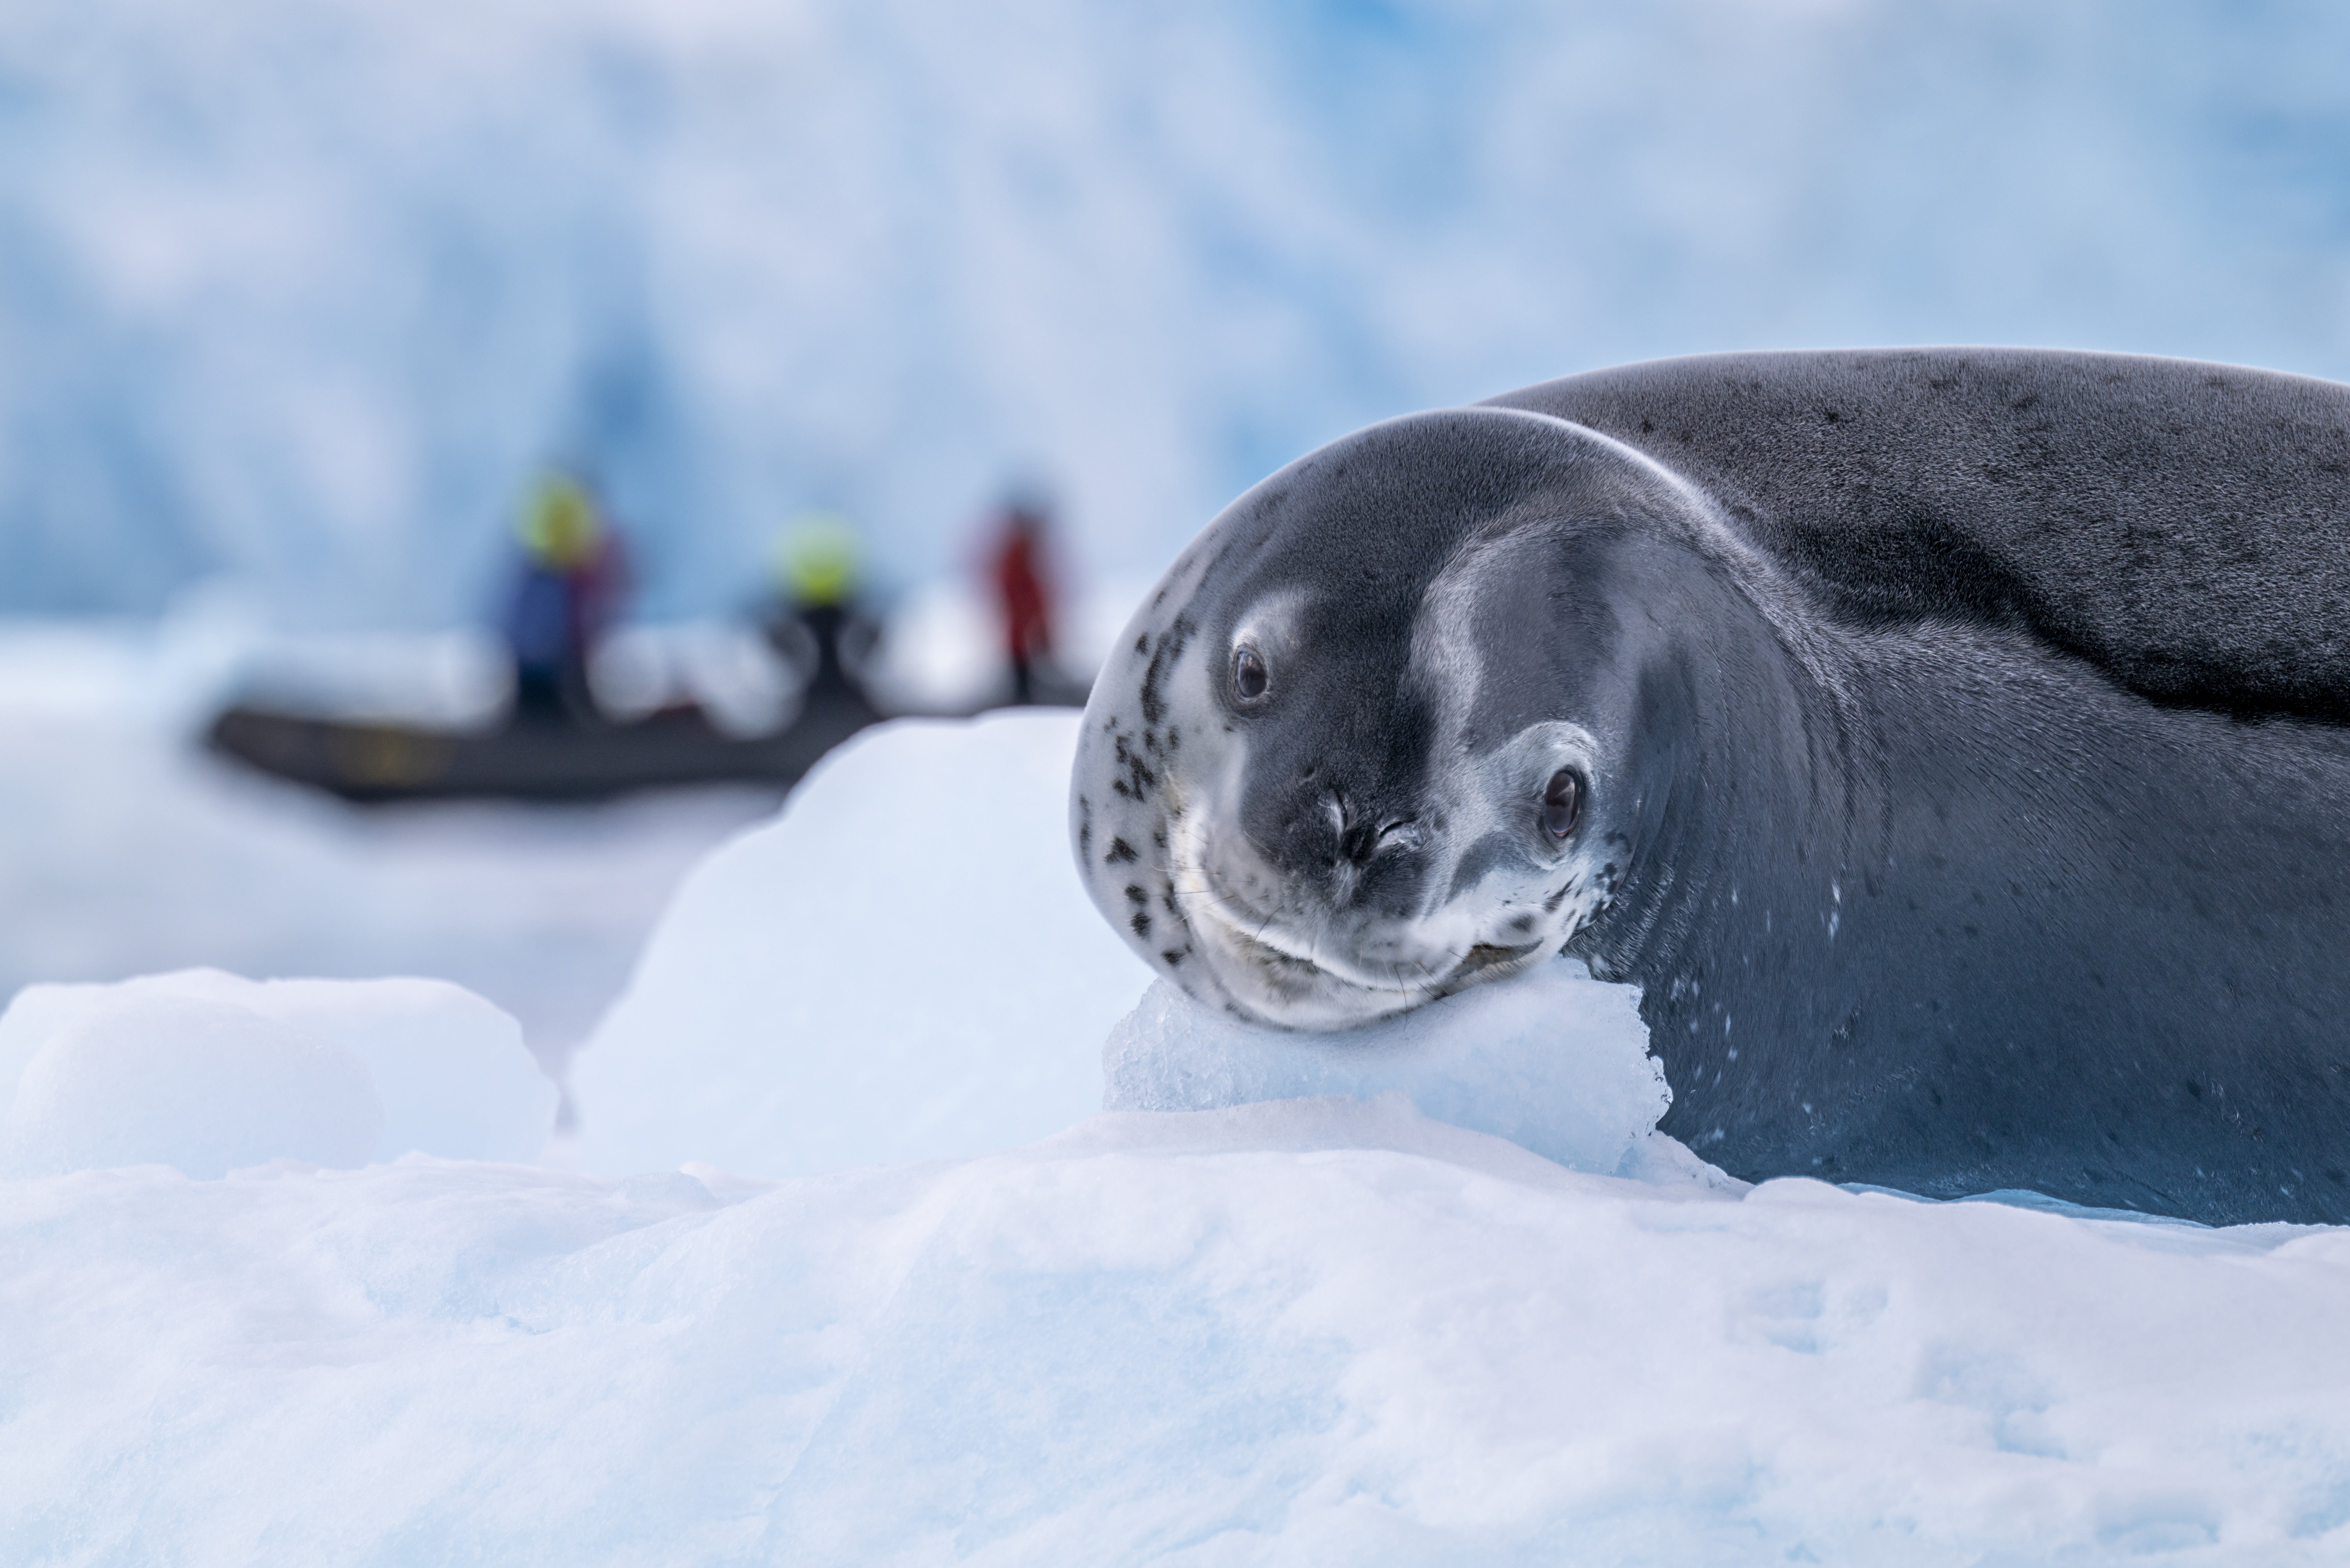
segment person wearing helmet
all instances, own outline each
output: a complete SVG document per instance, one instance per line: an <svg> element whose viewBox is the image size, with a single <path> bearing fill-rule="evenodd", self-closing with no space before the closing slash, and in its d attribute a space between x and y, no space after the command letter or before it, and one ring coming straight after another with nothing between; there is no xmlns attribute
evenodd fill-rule
<svg viewBox="0 0 2350 1568"><path fill-rule="evenodd" d="M591 493L577 478L558 472L540 483L523 515L520 531L524 556L508 601L503 627L514 668L514 715L522 722L592 722L598 717L588 682L588 657L615 618L625 587L625 569L617 535L604 522Z"/></svg>
<svg viewBox="0 0 2350 1568"><path fill-rule="evenodd" d="M768 640L802 677L804 702L865 701L858 671L876 639L876 629L858 606L858 539L854 527L842 518L827 513L807 513L794 520L782 537L777 553L783 602L768 620Z"/></svg>

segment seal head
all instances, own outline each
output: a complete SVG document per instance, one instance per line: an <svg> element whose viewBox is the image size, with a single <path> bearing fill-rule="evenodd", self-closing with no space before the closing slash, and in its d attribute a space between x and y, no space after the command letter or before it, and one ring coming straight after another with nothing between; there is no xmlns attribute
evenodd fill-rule
<svg viewBox="0 0 2350 1568"><path fill-rule="evenodd" d="M1480 408L1415 416L1375 426L1291 465L1241 498L1207 528L1128 626L1088 705L1072 783L1072 837L1092 898L1142 956L1200 1000L1279 1027L1338 1029L1395 1013L1555 954L1611 898L1627 861L1653 754L1640 743L1641 668L1664 645L1656 622L1702 589L1703 553L1688 547L1715 533L1703 502L1639 452L1568 422L1523 411Z"/></svg>

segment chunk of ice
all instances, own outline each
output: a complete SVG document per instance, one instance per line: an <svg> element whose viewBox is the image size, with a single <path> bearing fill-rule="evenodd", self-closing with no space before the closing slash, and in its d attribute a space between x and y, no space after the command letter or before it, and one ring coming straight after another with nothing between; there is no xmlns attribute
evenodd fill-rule
<svg viewBox="0 0 2350 1568"><path fill-rule="evenodd" d="M1646 1174L1661 1159L1664 1175L1699 1168L1672 1140L1650 1137L1671 1097L1638 1013L1638 988L1593 981L1579 961L1558 958L1514 979L1477 987L1387 1021L1339 1033L1290 1033L1257 1026L1201 1005L1161 980L1112 1032L1104 1051L1107 1110L1196 1111L1296 1097L1404 1096L1428 1118L1498 1136L1572 1168L1600 1174Z"/></svg>

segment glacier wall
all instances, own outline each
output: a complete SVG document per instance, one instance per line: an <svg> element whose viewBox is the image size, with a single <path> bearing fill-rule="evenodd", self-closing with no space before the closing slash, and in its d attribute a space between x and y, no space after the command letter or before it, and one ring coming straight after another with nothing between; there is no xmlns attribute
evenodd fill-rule
<svg viewBox="0 0 2350 1568"><path fill-rule="evenodd" d="M1667 0L1654 6L1346 0L1139 8L1064 0L18 0L0 11L0 610L151 610L197 576L235 574L286 624L433 625L473 618L490 597L527 476L549 460L586 466L633 534L648 615L707 614L755 595L775 529L802 506L840 508L868 527L885 586L967 569L973 523L1006 482L1035 475L1058 493L1079 570L1148 575L1225 499L1287 458L1366 421L1631 358L1721 348L1994 339L2190 355L2350 375L2350 108L2332 88L2350 16L2319 7L2105 1L2053 10L2023 0Z"/></svg>

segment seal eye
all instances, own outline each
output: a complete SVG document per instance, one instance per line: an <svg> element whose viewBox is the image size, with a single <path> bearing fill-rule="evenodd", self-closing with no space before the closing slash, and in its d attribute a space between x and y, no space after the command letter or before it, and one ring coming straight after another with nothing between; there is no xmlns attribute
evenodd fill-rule
<svg viewBox="0 0 2350 1568"><path fill-rule="evenodd" d="M1572 768L1562 768L1551 776L1544 793L1542 813L1544 826L1553 838L1563 840L1572 834L1579 819L1584 785L1580 774Z"/></svg>
<svg viewBox="0 0 2350 1568"><path fill-rule="evenodd" d="M1267 690L1269 677L1263 659L1254 648L1243 645L1234 651L1232 665L1232 684L1238 698L1244 702L1253 702L1262 698Z"/></svg>

